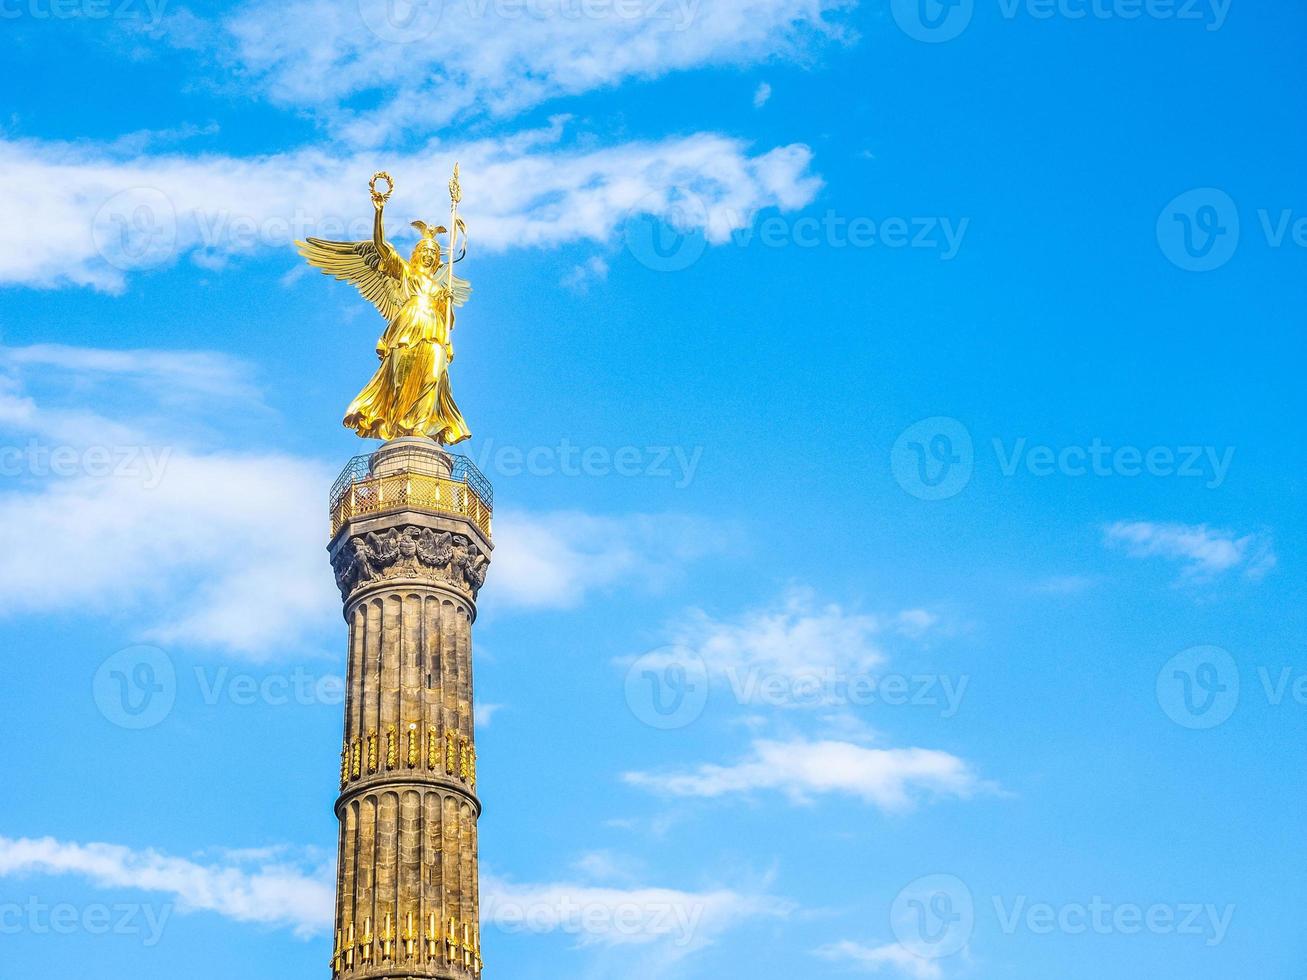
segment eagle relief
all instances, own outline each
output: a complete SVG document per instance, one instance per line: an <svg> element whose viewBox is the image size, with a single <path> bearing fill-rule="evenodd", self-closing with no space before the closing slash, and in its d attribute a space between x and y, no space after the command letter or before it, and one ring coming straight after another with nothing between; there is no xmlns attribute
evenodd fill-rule
<svg viewBox="0 0 1307 980"><path fill-rule="evenodd" d="M408 526L352 537L335 558L336 582L346 600L358 588L378 579L401 577L405 575L430 574L430 570L444 570L451 582L468 590L475 599L485 581L489 558L468 537L425 527Z"/></svg>

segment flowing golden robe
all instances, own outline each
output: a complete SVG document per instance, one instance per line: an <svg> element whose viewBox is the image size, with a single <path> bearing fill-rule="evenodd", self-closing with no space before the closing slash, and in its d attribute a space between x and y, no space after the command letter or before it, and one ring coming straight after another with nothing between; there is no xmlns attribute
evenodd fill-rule
<svg viewBox="0 0 1307 980"><path fill-rule="evenodd" d="M451 394L448 370L454 354L450 338L454 307L461 306L471 293L470 285L441 262L441 249L433 236L445 228L433 229L421 222L413 222L424 233L410 260L405 262L384 238L381 202L377 202L373 241L339 242L313 238L297 243L306 260L326 274L354 285L386 319L387 327L376 347L381 366L348 408L343 423L363 437L386 440L407 436L425 436L449 446L470 438L471 433Z"/></svg>
<svg viewBox="0 0 1307 980"><path fill-rule="evenodd" d="M447 314L447 289L435 279L434 270L414 272L406 267L403 273L408 298L378 342L377 351L382 365L348 408L343 423L363 437L387 440L403 436L427 436L446 446L468 439L471 434L451 394L448 369L453 357Z"/></svg>

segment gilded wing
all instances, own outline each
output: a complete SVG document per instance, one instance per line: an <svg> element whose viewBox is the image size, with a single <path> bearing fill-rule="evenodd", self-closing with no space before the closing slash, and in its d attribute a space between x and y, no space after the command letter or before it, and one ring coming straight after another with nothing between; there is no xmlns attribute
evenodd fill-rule
<svg viewBox="0 0 1307 980"><path fill-rule="evenodd" d="M453 278L453 302L456 307L460 307L466 303L470 297L472 290L471 283L455 274ZM442 264L437 273L437 280L442 286L448 282L449 276L449 264Z"/></svg>
<svg viewBox="0 0 1307 980"><path fill-rule="evenodd" d="M389 244L383 254L372 241L352 242L337 242L310 237L297 243L299 251L310 264L339 280L351 283L373 304L387 321L392 321L402 308L407 297L402 275L403 261Z"/></svg>

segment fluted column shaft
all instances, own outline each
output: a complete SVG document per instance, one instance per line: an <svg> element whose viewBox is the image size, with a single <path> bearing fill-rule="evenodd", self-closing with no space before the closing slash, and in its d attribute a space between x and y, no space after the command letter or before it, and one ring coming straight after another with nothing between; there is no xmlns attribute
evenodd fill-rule
<svg viewBox="0 0 1307 980"><path fill-rule="evenodd" d="M347 685L337 816L341 822L333 973L345 980L425 977L464 980L481 971L477 825L481 807L477 797L472 662L472 627L476 614L475 600L489 559L489 540L468 522L432 513L408 510L350 521L333 539L331 550L349 629Z"/></svg>

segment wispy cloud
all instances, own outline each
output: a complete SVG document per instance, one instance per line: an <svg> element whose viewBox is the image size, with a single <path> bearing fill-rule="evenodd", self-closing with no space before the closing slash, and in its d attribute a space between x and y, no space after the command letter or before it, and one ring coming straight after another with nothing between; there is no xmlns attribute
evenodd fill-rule
<svg viewBox="0 0 1307 980"><path fill-rule="evenodd" d="M907 811L923 799L952 797L966 799L987 788L963 760L946 752L916 748L898 749L873 749L846 742L797 740L754 742L752 756L734 765L703 765L691 771L664 773L632 772L623 777L630 784L672 796L714 798L763 791L781 792L797 803L805 803L820 795L850 795L885 811Z"/></svg>
<svg viewBox="0 0 1307 980"><path fill-rule="evenodd" d="M333 864L281 847L213 851L212 857L191 859L106 843L77 843L48 838L0 838L0 877L76 876L103 890L148 892L163 896L184 912L211 912L236 922L288 929L303 939L330 933L333 924L335 880ZM671 962L713 943L722 934L754 919L782 919L794 912L793 902L763 893L747 893L727 888L692 891L647 886L605 887L569 882L529 884L483 875L482 917L485 927L507 932L559 933L573 937L578 946L598 948L655 947Z"/></svg>
<svg viewBox="0 0 1307 980"><path fill-rule="evenodd" d="M1126 553L1137 558L1161 558L1181 563L1182 580L1204 582L1236 571L1251 579L1262 578L1277 562L1271 537L1265 533L1240 534L1230 530L1212 528L1207 525L1189 525L1140 521L1121 521L1109 525L1104 529L1107 544L1125 549Z"/></svg>
<svg viewBox="0 0 1307 980"><path fill-rule="evenodd" d="M926 959L895 943L872 947L849 941L843 941L822 948L816 954L829 961L846 965L862 972L877 974L887 972L916 980L939 980L944 975L938 961Z"/></svg>
<svg viewBox="0 0 1307 980"><path fill-rule="evenodd" d="M358 144L375 144L416 128L426 131L474 116L509 117L550 100L706 66L745 65L783 57L800 57L816 43L843 36L838 14L854 5L848 0L690 0L527 4L502 0L399 4L385 0L363 0L342 5L328 0L292 0L288 4L259 1L244 6L224 22L211 43L276 104L312 110L337 136ZM365 112L349 106L362 93L373 96ZM193 44L193 26L187 22L183 42Z"/></svg>
<svg viewBox="0 0 1307 980"><path fill-rule="evenodd" d="M890 661L886 646L903 638L918 642L940 626L940 615L919 607L894 613L874 614L850 609L837 603L822 602L811 588L791 587L775 602L726 618L695 609L680 615L668 634L668 662L680 660L686 650L701 658L711 677L725 682L746 704L763 695L767 686L756 682L765 678L770 685L782 681L790 690L811 682L823 688L835 680L846 684L855 678L868 677ZM787 702L787 706L826 707L821 697Z"/></svg>
<svg viewBox="0 0 1307 980"><path fill-rule="evenodd" d="M695 892L653 887L600 887L575 883L519 884L491 876L482 882L482 923L506 932L557 932L572 936L581 947L660 946L673 960L711 944L720 935L748 921L761 918L785 918L795 910L792 902L768 895L746 894L726 888Z"/></svg>
<svg viewBox="0 0 1307 980"><path fill-rule="evenodd" d="M72 285L119 291L131 272L165 265L187 256L210 270L232 257L279 249L289 264L298 262L291 245L306 234L353 241L370 236L372 219L365 181L376 167L373 153L331 153L313 149L256 157L129 155L92 145L0 140L0 166L10 178L0 186L0 209L10 217L0 248L0 282L50 287ZM444 178L457 158L464 165L465 211L477 247L489 251L589 242L608 248L633 215L664 213L674 195L693 194L697 205L683 219L720 244L764 207L795 209L810 203L821 184L809 171L812 154L806 146L791 145L756 154L741 140L709 133L597 148L565 144L563 123L500 139L430 144L417 151L389 155L389 168L400 182L391 208L393 230L405 229L409 218L429 218L445 197ZM47 189L39 195L22 190L35 183Z"/></svg>
<svg viewBox="0 0 1307 980"><path fill-rule="evenodd" d="M1031 591L1037 594L1051 596L1069 596L1081 594L1094 588L1101 580L1100 576L1067 574L1069 575L1055 575L1037 582L1030 587Z"/></svg>
<svg viewBox="0 0 1307 980"><path fill-rule="evenodd" d="M35 612L110 611L132 615L153 642L218 648L252 660L270 659L319 633L338 619L339 600L325 556L324 499L335 469L318 461L281 453L209 449L195 435L203 420L167 410L172 403L202 394L208 414L259 400L240 361L200 352L118 351L49 346L0 350L0 463L14 477L0 497L0 587L9 599L1 616ZM573 608L593 595L620 586L656 587L693 561L726 546L722 529L686 515L590 515L576 511L535 514L518 511L496 515L496 553L490 586L497 608L523 611ZM129 387L101 399L99 384L105 377Z"/></svg>
<svg viewBox="0 0 1307 980"><path fill-rule="evenodd" d="M316 623L330 623L334 600L330 573L322 557L321 502L332 472L311 461L276 453L206 452L187 442L204 423L169 418L169 407L195 399L214 406L258 401L246 368L237 360L204 352L118 351L47 345L0 349L0 366L8 370L9 393L0 396L1 455L11 480L0 498L0 587L8 594L7 614L109 609L139 614L150 638L160 642L194 642L260 658L301 638ZM27 390L30 377L39 391Z"/></svg>
<svg viewBox="0 0 1307 980"><path fill-rule="evenodd" d="M729 539L718 525L683 515L647 515L599 516L573 511L533 514L509 511L496 516L495 588L498 602L529 609L565 609L577 606L589 596L620 586L653 588L680 572L687 563L725 548Z"/></svg>
<svg viewBox="0 0 1307 980"><path fill-rule="evenodd" d="M159 853L103 843L72 843L49 838L0 838L0 878L37 875L83 877L99 889L129 889L161 894L176 902L182 911L212 912L235 921L290 929L298 936L309 937L330 932L334 905L334 878L329 867L291 864L277 852L257 851L244 855L230 851L227 862L207 864Z"/></svg>

